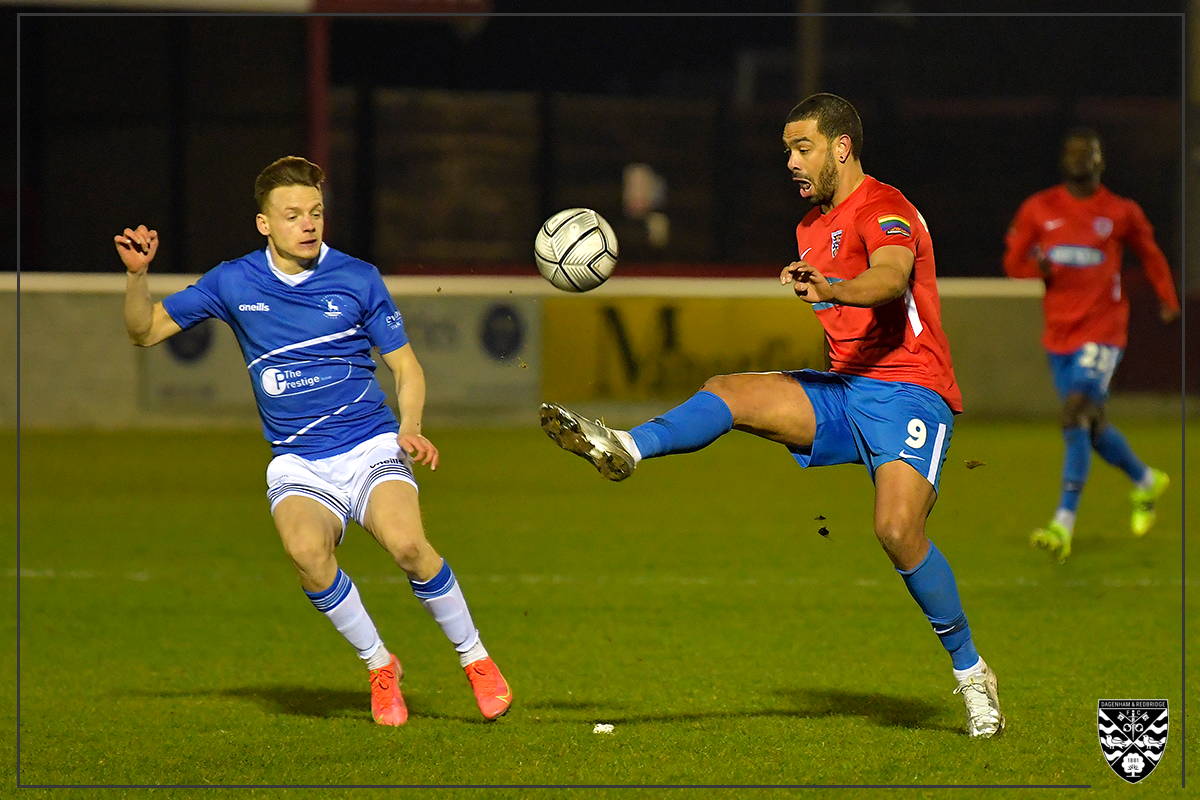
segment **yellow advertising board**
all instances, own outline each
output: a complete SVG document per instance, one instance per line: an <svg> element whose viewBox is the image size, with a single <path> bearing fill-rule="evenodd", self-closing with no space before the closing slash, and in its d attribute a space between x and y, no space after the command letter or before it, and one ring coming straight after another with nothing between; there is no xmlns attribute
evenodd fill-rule
<svg viewBox="0 0 1200 800"><path fill-rule="evenodd" d="M824 368L824 333L809 306L793 298L627 297L598 298L547 298L543 304L543 395L565 403L596 400L642 401L679 398L693 394L710 376L739 372Z"/></svg>

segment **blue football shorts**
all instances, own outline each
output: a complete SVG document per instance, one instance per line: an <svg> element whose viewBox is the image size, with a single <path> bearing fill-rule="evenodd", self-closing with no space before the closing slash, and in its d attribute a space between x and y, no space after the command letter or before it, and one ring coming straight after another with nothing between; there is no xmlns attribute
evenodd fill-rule
<svg viewBox="0 0 1200 800"><path fill-rule="evenodd" d="M1065 400L1069 394L1083 394L1095 403L1102 405L1108 396L1109 383L1123 355L1123 348L1089 342L1070 354L1049 353L1048 358L1053 378L1060 400Z"/></svg>
<svg viewBox="0 0 1200 800"><path fill-rule="evenodd" d="M786 373L801 383L815 411L816 433L811 448L788 448L801 467L859 463L868 466L873 482L878 466L896 460L903 460L912 465L937 491L953 428L953 414L946 402L935 392L923 386L813 370L800 370Z"/></svg>
<svg viewBox="0 0 1200 800"><path fill-rule="evenodd" d="M321 459L307 459L295 454L282 454L272 459L267 468L268 499L272 513L280 501L288 496L296 495L308 497L319 502L340 518L342 524L341 543L349 518L362 525L371 491L380 483L391 480L402 481L418 487L413 475L411 457L399 444L396 433L384 433L366 440L347 452Z"/></svg>

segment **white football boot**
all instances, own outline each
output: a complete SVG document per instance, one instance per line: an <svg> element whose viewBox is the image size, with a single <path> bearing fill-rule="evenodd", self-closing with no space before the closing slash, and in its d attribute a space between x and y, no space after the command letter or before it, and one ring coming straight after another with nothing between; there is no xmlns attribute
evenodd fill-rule
<svg viewBox="0 0 1200 800"><path fill-rule="evenodd" d="M971 675L961 681L953 693L962 695L966 709L969 735L973 738L989 738L999 735L1005 727L1005 719L1001 710L998 698L998 682L996 674L981 660L982 671Z"/></svg>
<svg viewBox="0 0 1200 800"><path fill-rule="evenodd" d="M540 412L541 426L548 436L561 447L590 461L605 479L619 482L630 476L636 465L634 457L622 443L613 431L598 421L590 421L554 403L543 403Z"/></svg>

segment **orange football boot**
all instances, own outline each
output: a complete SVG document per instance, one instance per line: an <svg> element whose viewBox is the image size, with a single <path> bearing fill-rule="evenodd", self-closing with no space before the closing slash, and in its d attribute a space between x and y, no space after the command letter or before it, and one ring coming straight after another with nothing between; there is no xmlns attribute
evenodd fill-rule
<svg viewBox="0 0 1200 800"><path fill-rule="evenodd" d="M486 719L493 720L507 713L512 701L512 692L502 675L490 657L473 662L465 667L465 671L474 691L481 712Z"/></svg>
<svg viewBox="0 0 1200 800"><path fill-rule="evenodd" d="M372 712L375 722L382 725L401 726L407 721L408 714L406 705L400 691L400 685L403 675L402 667L394 653L388 665L369 671L371 690Z"/></svg>

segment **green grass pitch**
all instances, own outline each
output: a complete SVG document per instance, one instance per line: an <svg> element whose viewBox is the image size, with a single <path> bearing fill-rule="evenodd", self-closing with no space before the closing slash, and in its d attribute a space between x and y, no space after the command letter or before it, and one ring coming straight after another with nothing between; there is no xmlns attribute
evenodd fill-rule
<svg viewBox="0 0 1200 800"><path fill-rule="evenodd" d="M1027 545L1028 532L1049 518L1056 500L1062 445L1053 424L984 423L959 420L928 532L953 565L979 650L998 673L1009 730L995 741L968 740L948 658L871 533L872 486L861 466L800 470L780 446L735 433L699 453L647 462L626 482L611 485L580 459L559 450L537 429L432 431L443 466L417 470L429 538L456 570L485 641L515 691L515 707L496 724L483 722L452 650L385 553L355 524L338 552L387 643L403 660L410 722L399 730L372 725L365 671L349 646L304 598L270 521L263 475L270 451L255 433L25 433L20 438L20 560L4 551L5 600L19 599L19 780L22 785L302 786L533 785L1063 785L1092 787L1053 796L1123 796L1129 788L1104 764L1094 723L1099 698L1168 698L1172 728L1163 763L1136 788L1140 797L1176 796L1183 776L1182 623L1182 438L1179 423L1123 424L1140 455L1175 478L1153 533L1137 541L1128 532L1128 482L1097 458L1080 510L1074 556L1063 566ZM5 731L16 730L17 704L4 693ZM0 651L6 675L18 674L17 652ZM1189 620L1198 619L1193 578L1188 580ZM166 789L154 796L194 796L194 789ZM612 734L593 733L595 723L613 724ZM331 795L313 788L287 797ZM129 796L116 788L87 796Z"/></svg>

